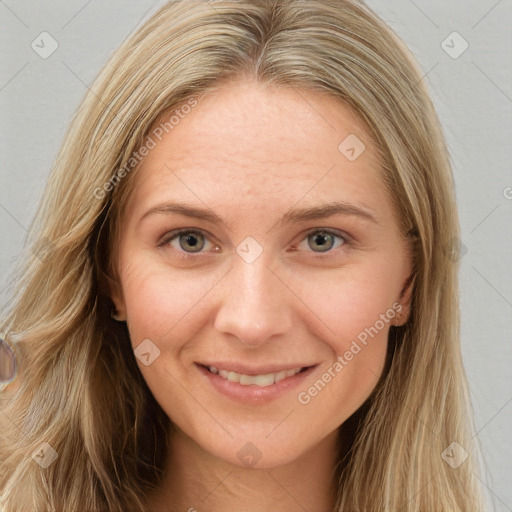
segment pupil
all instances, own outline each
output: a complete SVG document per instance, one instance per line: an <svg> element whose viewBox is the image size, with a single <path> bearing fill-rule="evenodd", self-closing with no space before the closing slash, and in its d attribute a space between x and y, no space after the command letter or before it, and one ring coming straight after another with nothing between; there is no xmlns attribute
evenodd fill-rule
<svg viewBox="0 0 512 512"><path fill-rule="evenodd" d="M332 247L332 235L328 233L318 233L313 236L314 243L320 250L320 252L324 252L328 250Z"/></svg>
<svg viewBox="0 0 512 512"><path fill-rule="evenodd" d="M181 235L180 243L181 247L185 250L189 249L189 253L190 252L197 252L201 250L203 245L199 239L201 237L196 234L192 233L189 233Z"/></svg>

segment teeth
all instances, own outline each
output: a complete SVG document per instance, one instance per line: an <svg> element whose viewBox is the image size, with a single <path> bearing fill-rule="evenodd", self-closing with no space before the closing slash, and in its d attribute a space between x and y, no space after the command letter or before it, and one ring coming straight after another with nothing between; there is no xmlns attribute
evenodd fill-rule
<svg viewBox="0 0 512 512"><path fill-rule="evenodd" d="M209 367L210 372L217 374L221 377L231 382L235 382L244 385L255 385L265 387L277 383L286 378L294 375L300 372L303 368L299 368L281 371L276 373L272 373L259 375L250 375L240 374L233 371L221 370L220 371L215 367Z"/></svg>

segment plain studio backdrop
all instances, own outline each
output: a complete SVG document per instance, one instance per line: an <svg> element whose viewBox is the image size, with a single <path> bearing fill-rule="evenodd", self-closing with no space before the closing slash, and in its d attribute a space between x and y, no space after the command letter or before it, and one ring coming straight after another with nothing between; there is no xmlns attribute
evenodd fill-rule
<svg viewBox="0 0 512 512"><path fill-rule="evenodd" d="M512 146L511 142L512 96L512 0L430 0L371 0L367 2L402 38L418 60L440 117L452 159L462 234L460 282L461 287L462 349L473 402L477 435L486 464L483 477L496 512L512 511L512 445L510 438L512 423L512 258ZM50 169L73 113L100 69L123 40L165 1L139 0L135 2L87 0L52 0L48 2L0 0L0 128L1 132L0 201L0 302L7 302L7 277L17 259Z"/></svg>

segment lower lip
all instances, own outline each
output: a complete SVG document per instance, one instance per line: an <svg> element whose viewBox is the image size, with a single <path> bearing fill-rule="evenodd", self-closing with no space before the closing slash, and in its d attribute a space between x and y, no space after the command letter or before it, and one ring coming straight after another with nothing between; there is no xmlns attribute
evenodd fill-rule
<svg viewBox="0 0 512 512"><path fill-rule="evenodd" d="M211 372L203 366L196 364L199 370L208 380L215 389L222 394L236 401L243 403L267 403L279 398L289 391L297 387L315 370L316 366L312 366L301 372L286 378L277 383L263 387L255 385L242 385L239 383L229 381Z"/></svg>

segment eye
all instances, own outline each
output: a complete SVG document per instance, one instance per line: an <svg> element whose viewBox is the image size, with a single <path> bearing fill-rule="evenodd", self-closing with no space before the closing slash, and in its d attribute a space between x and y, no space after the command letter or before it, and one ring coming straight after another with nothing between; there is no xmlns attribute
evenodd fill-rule
<svg viewBox="0 0 512 512"><path fill-rule="evenodd" d="M177 231L171 232L166 235L158 245L161 246L170 245L177 250L187 253L199 253L210 243L209 239L201 231L189 229L183 229Z"/></svg>
<svg viewBox="0 0 512 512"><path fill-rule="evenodd" d="M197 253L203 253L209 247L215 251L219 251L219 247L213 244L209 238L201 231L196 229L182 229L168 232L158 244L159 247L172 246L177 252L178 256L186 258L190 255ZM348 235L339 233L326 229L317 229L312 231L300 242L296 248L303 249L300 245L306 243L309 249L316 253L327 253L349 243L350 239Z"/></svg>
<svg viewBox="0 0 512 512"><path fill-rule="evenodd" d="M338 248L348 242L348 238L346 235L342 235L329 230L317 229L317 230L310 232L302 242L307 242L309 248L315 252L328 252L332 249Z"/></svg>

